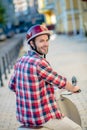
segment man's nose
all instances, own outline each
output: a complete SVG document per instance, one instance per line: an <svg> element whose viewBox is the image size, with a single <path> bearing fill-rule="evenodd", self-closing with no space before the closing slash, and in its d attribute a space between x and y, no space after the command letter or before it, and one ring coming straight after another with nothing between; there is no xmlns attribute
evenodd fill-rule
<svg viewBox="0 0 87 130"><path fill-rule="evenodd" d="M48 46L49 45L48 41L45 41L45 45Z"/></svg>

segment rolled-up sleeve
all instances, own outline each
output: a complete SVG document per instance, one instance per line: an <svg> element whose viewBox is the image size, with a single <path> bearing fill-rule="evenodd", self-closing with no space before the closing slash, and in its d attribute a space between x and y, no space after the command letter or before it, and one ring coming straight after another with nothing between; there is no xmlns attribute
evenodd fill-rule
<svg viewBox="0 0 87 130"><path fill-rule="evenodd" d="M56 72L54 71L50 65L46 60L42 59L40 63L37 68L38 75L44 79L44 80L50 84L53 84L51 85L56 86L61 89L62 88L64 88L66 84L67 79L64 77L60 75Z"/></svg>

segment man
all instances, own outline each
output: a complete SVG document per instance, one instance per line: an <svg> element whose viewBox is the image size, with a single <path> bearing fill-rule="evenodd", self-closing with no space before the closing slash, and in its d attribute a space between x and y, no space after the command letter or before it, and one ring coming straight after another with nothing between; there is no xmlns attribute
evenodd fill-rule
<svg viewBox="0 0 87 130"><path fill-rule="evenodd" d="M75 92L80 89L79 88L78 86L73 87L71 83L68 82L66 78L60 75L52 69L48 61L44 57L48 52L49 41L51 33L50 32L45 26L41 25L36 25L32 27L31 27L27 33L26 37L27 39L27 41L31 48L26 55L19 59L14 68L14 73L10 80L9 85L10 89L14 91L16 94L16 101L17 107L16 105L17 113L17 120L26 126L43 126L53 130L81 130L80 126L79 126L72 121L66 117L63 117L62 113L58 110L58 108L57 104L55 100L54 91L54 86L58 87L60 89L66 89L72 92Z"/></svg>

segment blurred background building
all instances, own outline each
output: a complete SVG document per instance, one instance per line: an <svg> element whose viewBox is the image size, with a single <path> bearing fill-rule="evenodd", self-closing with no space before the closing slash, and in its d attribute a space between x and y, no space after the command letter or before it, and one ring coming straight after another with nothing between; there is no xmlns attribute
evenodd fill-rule
<svg viewBox="0 0 87 130"><path fill-rule="evenodd" d="M39 0L41 1L38 0L38 9L39 13L43 13L45 17L45 22L49 29L55 29L55 25L57 24L57 19L56 21L57 16L55 8L56 3L55 5L56 1L50 0Z"/></svg>
<svg viewBox="0 0 87 130"><path fill-rule="evenodd" d="M28 27L29 27L32 25L40 23L45 23L48 27L50 29L55 31L55 33L60 34L74 35L78 35L78 34L87 36L87 0L51 0L3 0L5 1L1 0L0 1L4 7L6 11L5 15L5 19L6 23L10 24L18 25L20 22L22 26L25 22ZM23 28L25 26L24 24ZM27 30L27 29L28 28L24 29Z"/></svg>
<svg viewBox="0 0 87 130"><path fill-rule="evenodd" d="M54 27L55 32L59 34L68 34L70 35L83 34L81 35L86 34L87 36L87 16L86 18L87 14L87 0L54 0L56 1L50 0L40 0L39 5L39 12L43 13L46 17L46 24L51 26L51 24L53 28Z"/></svg>

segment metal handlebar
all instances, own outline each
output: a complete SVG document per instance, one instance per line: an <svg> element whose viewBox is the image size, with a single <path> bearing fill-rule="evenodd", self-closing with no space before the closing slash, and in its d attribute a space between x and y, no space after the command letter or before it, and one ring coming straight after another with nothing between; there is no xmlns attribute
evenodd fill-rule
<svg viewBox="0 0 87 130"><path fill-rule="evenodd" d="M74 75L72 78L72 85L75 86L77 85L77 79ZM81 92L81 89L80 89L75 92L73 93L77 93Z"/></svg>
<svg viewBox="0 0 87 130"><path fill-rule="evenodd" d="M72 85L75 86L77 85L77 79L74 75L72 78Z"/></svg>

